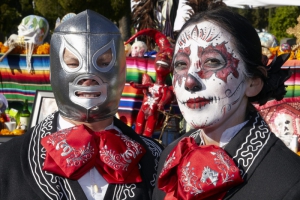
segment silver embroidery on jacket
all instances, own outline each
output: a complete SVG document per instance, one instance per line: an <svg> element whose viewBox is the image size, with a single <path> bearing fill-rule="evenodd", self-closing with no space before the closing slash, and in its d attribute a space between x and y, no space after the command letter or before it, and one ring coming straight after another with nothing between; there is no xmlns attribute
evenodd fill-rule
<svg viewBox="0 0 300 200"><path fill-rule="evenodd" d="M254 162L256 161L257 156L267 143L269 141L271 133L269 129L267 124L262 119L259 114L260 113L257 113L251 129L250 128L249 133L246 137L246 140L236 152L235 156L232 157L237 161L239 167L243 167L244 171L240 169L241 173L243 179L249 170Z"/></svg>
<svg viewBox="0 0 300 200"><path fill-rule="evenodd" d="M117 185L116 185L112 199L113 200L122 200L129 199L135 197L135 193L134 191L136 188L136 184L119 184Z"/></svg>
<svg viewBox="0 0 300 200"><path fill-rule="evenodd" d="M42 170L41 165L42 167L46 156L46 151L41 145L41 138L42 138L50 134L53 128L53 124L54 114L52 114L47 117L39 124L35 127L31 135L31 138L29 143L28 160L33 177L37 183L38 186L48 199L54 200L59 200L63 199L74 200L76 199L74 194L67 180L68 179L63 179L51 173L46 172Z"/></svg>
<svg viewBox="0 0 300 200"><path fill-rule="evenodd" d="M155 158L154 162L155 162L154 168L154 172L152 176L153 177L150 181L151 186L155 187L155 183L157 178L156 170L157 171L159 160L160 155L162 151L162 149L153 141L146 137L142 136L141 137L141 138L145 143L148 147L148 148L151 152L152 154Z"/></svg>

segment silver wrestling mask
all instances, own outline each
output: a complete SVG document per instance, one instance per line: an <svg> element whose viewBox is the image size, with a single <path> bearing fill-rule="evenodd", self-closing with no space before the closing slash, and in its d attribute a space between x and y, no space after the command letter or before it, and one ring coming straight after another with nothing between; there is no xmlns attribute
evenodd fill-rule
<svg viewBox="0 0 300 200"><path fill-rule="evenodd" d="M61 115L72 120L86 122L94 122L106 119L115 115L117 111L126 79L126 60L123 41L119 30L113 23L103 16L91 10L87 10L82 12L62 23L56 28L52 36L50 46L50 76L52 89ZM71 67L64 61L64 51L72 52L70 53L77 58L75 67ZM88 80L94 84L82 84ZM106 61L109 56L109 62Z"/></svg>

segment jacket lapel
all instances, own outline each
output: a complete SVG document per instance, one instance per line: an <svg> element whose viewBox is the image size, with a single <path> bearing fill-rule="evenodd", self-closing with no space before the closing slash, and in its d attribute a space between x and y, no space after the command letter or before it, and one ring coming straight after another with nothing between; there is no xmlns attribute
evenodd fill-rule
<svg viewBox="0 0 300 200"><path fill-rule="evenodd" d="M271 147L278 139L270 130L268 126L259 114L258 112L250 113L250 118L248 122L239 132L228 144L225 148L227 152L235 161L238 167L240 168L242 177L246 183L251 177L253 173L267 153ZM229 197L239 190L244 184L239 185L241 186L236 187L228 193L227 198Z"/></svg>
<svg viewBox="0 0 300 200"><path fill-rule="evenodd" d="M41 198L42 199L55 199L60 200L67 199L71 200L76 199L86 199L86 198L78 182L66 179L44 171L42 169L46 153L40 142L41 138L42 138L57 131L57 124L58 112L52 114L47 117L40 123L36 126L30 130L31 134L27 134L22 146L23 150L21 154L23 159L22 163L24 172L27 181Z"/></svg>

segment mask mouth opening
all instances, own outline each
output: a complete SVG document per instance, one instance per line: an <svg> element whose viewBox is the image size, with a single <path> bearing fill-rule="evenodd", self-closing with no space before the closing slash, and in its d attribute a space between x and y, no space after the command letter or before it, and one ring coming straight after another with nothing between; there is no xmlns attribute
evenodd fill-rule
<svg viewBox="0 0 300 200"><path fill-rule="evenodd" d="M80 98L97 98L101 96L101 92L87 92L77 91L76 93L75 91L75 96L79 97Z"/></svg>
<svg viewBox="0 0 300 200"><path fill-rule="evenodd" d="M78 105L88 110L96 106L102 105L106 100L109 97L107 96L109 84L104 82L103 83L102 79L94 74L83 74L76 77L73 82L69 82L69 91L68 95L70 99L73 103Z"/></svg>
<svg viewBox="0 0 300 200"><path fill-rule="evenodd" d="M100 85L98 81L94 79L87 79L85 78L78 81L77 85L81 86L81 89L75 91L75 96L79 97L80 98L98 98L100 97L102 93L96 89ZM86 88L87 88L87 90L83 89ZM95 90L91 89L94 88Z"/></svg>

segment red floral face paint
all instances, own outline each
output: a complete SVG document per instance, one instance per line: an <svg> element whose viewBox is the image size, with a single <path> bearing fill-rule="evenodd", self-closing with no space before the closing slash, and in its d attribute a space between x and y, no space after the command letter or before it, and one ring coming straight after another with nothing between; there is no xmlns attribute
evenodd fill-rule
<svg viewBox="0 0 300 200"><path fill-rule="evenodd" d="M205 48L199 47L198 50L198 54L200 65L199 64L200 70L198 73L199 77L203 79L207 79L211 77L213 73L218 78L226 82L229 75L229 74L233 74L234 78L238 78L239 74L237 70L239 60L233 57L231 53L227 52L227 50L225 46L225 41L220 44L215 46L209 45L209 46Z"/></svg>
<svg viewBox="0 0 300 200"><path fill-rule="evenodd" d="M174 64L175 65L177 70L174 72L173 81L173 86L176 81L180 86L182 83L182 79L187 76L188 68L189 70L190 61L189 57L191 53L190 47L188 46L189 47L179 48L179 49L176 55L176 56ZM177 59L178 61L177 63L176 61ZM177 73L178 72L180 73Z"/></svg>

